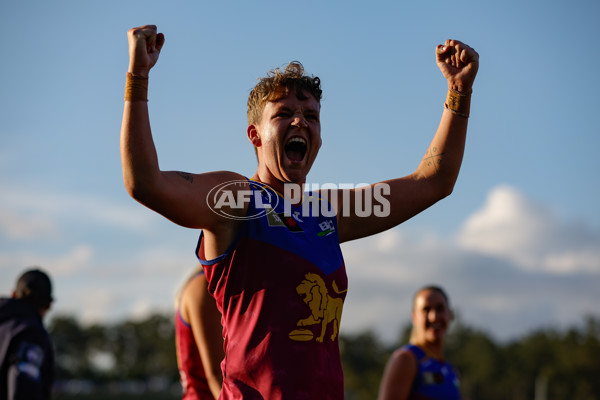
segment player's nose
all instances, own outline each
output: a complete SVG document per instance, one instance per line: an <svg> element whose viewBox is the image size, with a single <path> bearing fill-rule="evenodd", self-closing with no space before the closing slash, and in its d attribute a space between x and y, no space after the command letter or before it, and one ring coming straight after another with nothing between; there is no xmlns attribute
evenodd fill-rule
<svg viewBox="0 0 600 400"><path fill-rule="evenodd" d="M299 114L295 114L292 121L292 125L300 127L306 127L307 125L306 120L303 115Z"/></svg>

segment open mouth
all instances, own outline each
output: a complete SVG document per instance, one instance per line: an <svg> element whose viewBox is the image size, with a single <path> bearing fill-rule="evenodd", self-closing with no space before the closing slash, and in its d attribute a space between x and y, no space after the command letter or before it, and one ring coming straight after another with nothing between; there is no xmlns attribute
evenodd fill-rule
<svg viewBox="0 0 600 400"><path fill-rule="evenodd" d="M299 162L303 160L306 154L307 150L307 145L306 140L300 137L292 137L285 145L285 152L287 157L292 161Z"/></svg>

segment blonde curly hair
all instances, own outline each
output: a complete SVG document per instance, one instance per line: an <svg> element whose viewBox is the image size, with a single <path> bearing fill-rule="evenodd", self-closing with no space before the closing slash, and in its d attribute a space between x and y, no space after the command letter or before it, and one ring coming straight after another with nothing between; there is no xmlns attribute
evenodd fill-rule
<svg viewBox="0 0 600 400"><path fill-rule="evenodd" d="M277 68L268 72L266 77L260 78L258 83L250 92L247 105L247 117L249 125L259 124L266 101L274 101L286 96L292 91L301 99L305 97L307 93L311 95L320 103L322 96L322 91L319 78L315 76L305 74L303 65L297 61L292 61L283 69Z"/></svg>

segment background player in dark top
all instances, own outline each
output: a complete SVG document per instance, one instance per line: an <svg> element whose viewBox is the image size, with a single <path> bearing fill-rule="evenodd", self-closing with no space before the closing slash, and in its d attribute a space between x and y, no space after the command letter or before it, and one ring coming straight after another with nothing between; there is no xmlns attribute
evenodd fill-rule
<svg viewBox="0 0 600 400"><path fill-rule="evenodd" d="M42 319L50 307L52 300L52 286L48 275L36 268L25 272L19 277L11 298L0 298L0 400L43 400L51 398L51 390L54 377L54 354L50 338L43 324Z"/></svg>

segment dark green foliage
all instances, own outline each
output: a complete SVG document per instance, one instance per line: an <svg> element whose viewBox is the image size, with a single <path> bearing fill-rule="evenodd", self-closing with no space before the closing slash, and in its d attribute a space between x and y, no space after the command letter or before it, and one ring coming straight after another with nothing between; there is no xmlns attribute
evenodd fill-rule
<svg viewBox="0 0 600 400"><path fill-rule="evenodd" d="M160 391L173 391L172 387L178 388L178 371L175 350L175 341L173 317L169 315L161 315L155 314L142 321L126 321L112 325L83 327L72 318L60 316L53 319L50 323L48 329L54 343L56 354L56 373L57 387L59 391L70 391L64 388L66 382L85 387L87 391L97 392L108 391L118 392L143 391L145 399L147 392ZM88 398L81 393L76 393L80 398ZM67 395L58 393L58 397Z"/></svg>
<svg viewBox="0 0 600 400"><path fill-rule="evenodd" d="M545 387L547 400L600 400L600 320L589 316L582 325L561 331L554 329L541 329L508 343L498 343L486 332L467 326L458 319L454 322L446 343L446 357L459 370L463 399L510 400L530 400L535 398L537 382L538 392ZM180 398L174 340L173 315L153 315L142 321L126 321L112 325L83 326L71 317L55 317L48 326L56 348L57 380L62 383L72 380L91 383L86 393L69 394L59 391L54 398L59 400L80 399L173 399ZM399 341L392 345L383 344L372 331L351 335L340 335L340 347L345 376L346 400L376 400L381 376L388 358L395 349L408 341L411 327L405 326L399 335ZM119 388L135 387L143 392L136 394L115 390L115 386Z"/></svg>
<svg viewBox="0 0 600 400"><path fill-rule="evenodd" d="M340 349L342 357L342 363L344 371L345 389L345 400L364 399L374 399L373 395L374 389L378 388L386 361L390 354L388 349L384 348L378 340L373 332L365 332L357 335L347 336L340 336Z"/></svg>
<svg viewBox="0 0 600 400"><path fill-rule="evenodd" d="M502 375L503 371L502 351L485 333L466 326L458 320L454 324L451 331L447 336L445 356L455 367L459 372L461 383L461 390L465 398L492 400L498 398L497 394L503 391L502 382L494 378Z"/></svg>

